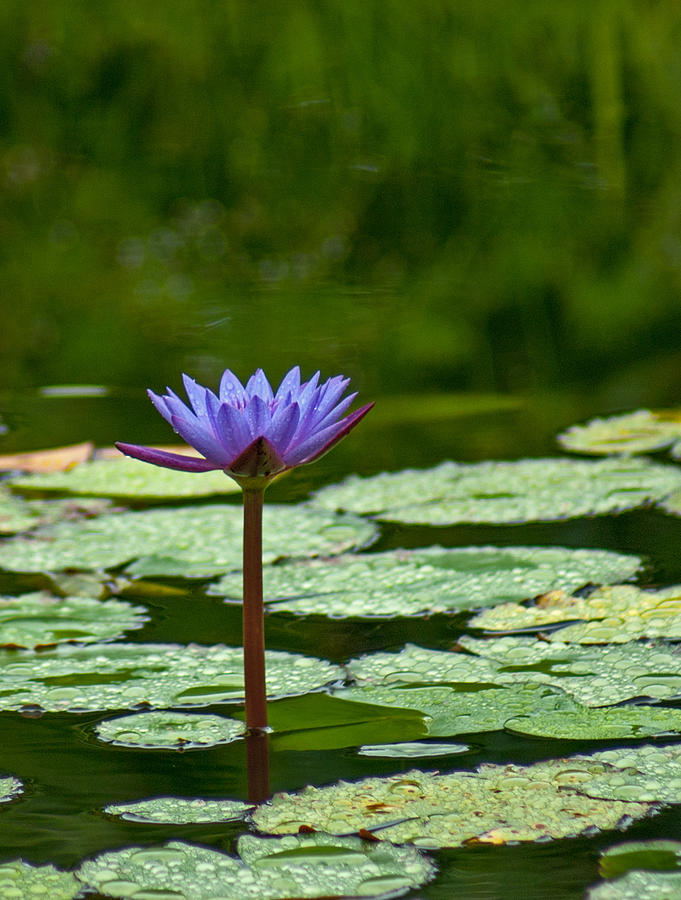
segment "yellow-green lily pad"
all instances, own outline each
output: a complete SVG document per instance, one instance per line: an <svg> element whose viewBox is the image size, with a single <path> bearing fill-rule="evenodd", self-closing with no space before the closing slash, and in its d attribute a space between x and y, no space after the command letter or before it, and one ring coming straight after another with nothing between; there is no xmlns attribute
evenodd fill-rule
<svg viewBox="0 0 681 900"><path fill-rule="evenodd" d="M321 833L272 839L243 835L237 842L237 858L213 849L173 840L161 846L129 847L104 853L84 862L76 874L84 884L108 896L123 898L175 898L179 900L223 900L237 897L241 900L285 900L291 898L398 896L431 880L435 874L434 864L411 847L398 848L353 837L341 838Z"/></svg>
<svg viewBox="0 0 681 900"><path fill-rule="evenodd" d="M612 881L607 881L592 887L586 892L586 900L679 900L681 896L681 872L667 872L632 870L622 877Z"/></svg>
<svg viewBox="0 0 681 900"><path fill-rule="evenodd" d="M72 900L82 891L82 885L71 872L60 870L51 865L34 865L21 859L0 863L0 900L22 900L22 898L37 898L41 896L50 900Z"/></svg>
<svg viewBox="0 0 681 900"><path fill-rule="evenodd" d="M662 802L673 804L681 803L681 745L643 745L633 748L622 748L598 752L593 757L607 766L601 776L596 776L589 784L587 788L589 795L599 798ZM665 712L675 712L675 710L665 710Z"/></svg>
<svg viewBox="0 0 681 900"><path fill-rule="evenodd" d="M235 821L243 818L254 806L240 801L225 799L184 798L174 797L156 797L149 799L109 804L102 809L107 814L119 816L125 820L139 823L180 825Z"/></svg>
<svg viewBox="0 0 681 900"><path fill-rule="evenodd" d="M99 498L46 500L26 500L12 493L4 482L0 487L0 534L4 535L21 533L65 519L74 520L99 515L109 510L111 504L109 500Z"/></svg>
<svg viewBox="0 0 681 900"><path fill-rule="evenodd" d="M385 473L369 478L351 476L342 483L322 489L313 497L313 504L318 508L372 515L382 520L427 525L450 525L460 523L490 523L507 524L535 521L548 521L621 512L657 503L681 488L681 472L676 468L633 457L613 457L600 460L582 460L562 458L526 459L513 462L488 461L470 464L445 462L432 469Z"/></svg>
<svg viewBox="0 0 681 900"><path fill-rule="evenodd" d="M152 711L137 713L102 721L95 726L95 733L100 740L121 746L152 749L168 749L185 750L203 748L231 742L243 736L246 730L243 722L217 715L205 715L172 711Z"/></svg>
<svg viewBox="0 0 681 900"><path fill-rule="evenodd" d="M574 425L558 435L557 441L564 449L575 452L598 455L643 453L660 450L668 447L681 439L681 410L652 411L647 409L641 409L630 413L603 418L595 418L584 424Z"/></svg>
<svg viewBox="0 0 681 900"><path fill-rule="evenodd" d="M482 547L455 548L430 547L417 550L399 550L370 554L346 554L333 558L293 561L266 568L264 575L265 598L269 612L285 611L303 615L315 614L339 618L351 617L406 616L454 612L533 596L555 588L575 589L589 582L607 582L625 580L635 573L641 562L639 558L601 550L570 549L558 547ZM242 582L240 573L230 573L208 588L208 593L236 601L241 600Z"/></svg>
<svg viewBox="0 0 681 900"><path fill-rule="evenodd" d="M647 705L635 705L604 708L579 707L549 711L540 711L508 719L505 723L506 730L519 734L563 740L612 740L667 735L681 732L681 710Z"/></svg>

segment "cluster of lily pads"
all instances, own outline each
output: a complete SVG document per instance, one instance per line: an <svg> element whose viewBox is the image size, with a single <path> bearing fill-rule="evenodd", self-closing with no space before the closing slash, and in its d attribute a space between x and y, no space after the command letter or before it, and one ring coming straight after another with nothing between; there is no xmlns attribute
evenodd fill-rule
<svg viewBox="0 0 681 900"><path fill-rule="evenodd" d="M102 853L69 873L16 861L0 865L0 898L14 891L73 898L87 886L107 896L245 897L396 896L435 878L435 865L423 852L445 847L552 840L622 828L681 800L681 746L640 744L640 740L681 735L681 653L681 585L648 591L631 583L643 565L640 558L604 550L522 545L442 547L436 539L427 547L373 552L383 522L435 527L471 523L512 524L611 514L649 507L674 516L681 511L681 467L635 455L667 448L681 456L681 419L645 411L571 429L559 438L565 449L607 456L598 460L567 458L459 464L358 478L322 489L306 503L265 507L264 588L268 615L367 619L468 614L468 631L450 650L409 645L336 663L284 651L267 653L273 750L348 749L361 756L445 761L469 749L448 739L492 731L565 740L624 740L632 747L552 759L532 765L490 765L441 773L418 769L276 796L255 808L235 799L156 797L111 804L102 813L142 824L245 821L265 837L243 834L235 855L178 841ZM147 643L125 636L148 623L148 610L126 598L159 578L202 579L207 595L234 604L241 596L241 509L223 498L237 487L220 473L190 474L113 459L83 463L66 472L9 477L0 488L0 568L32 585L26 592L0 598L0 710L111 714L92 726L97 740L129 748L195 750L240 740L244 737L242 651L236 647ZM603 863L604 884L591 889L592 898L643 896L638 849L610 851L620 868ZM0 783L0 801L20 800L22 782L9 774ZM681 859L679 848L668 841L659 852ZM214 711L217 704L229 705L230 716Z"/></svg>

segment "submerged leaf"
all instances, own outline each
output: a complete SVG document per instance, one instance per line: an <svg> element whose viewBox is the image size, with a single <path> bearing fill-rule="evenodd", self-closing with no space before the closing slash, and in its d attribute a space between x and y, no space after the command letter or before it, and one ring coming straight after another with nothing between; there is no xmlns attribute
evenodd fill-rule
<svg viewBox="0 0 681 900"><path fill-rule="evenodd" d="M334 558L288 562L268 568L264 574L265 597L270 612L286 611L298 614L315 614L337 617L407 616L460 611L533 596L556 587L575 589L589 582L619 581L631 577L640 565L640 558L599 550L577 550L558 547L484 547L455 548L430 547L417 550L398 550L372 554L345 554ZM230 573L208 588L208 593L240 601L242 588L240 573Z"/></svg>
<svg viewBox="0 0 681 900"><path fill-rule="evenodd" d="M30 536L11 539L0 546L0 567L17 572L56 571L69 568L94 569L115 567L136 559L142 562L129 568L136 574L184 574L188 576L206 576L241 568L242 510L239 506L219 505L197 506L106 515L89 521L60 524L33 532ZM295 506L269 505L264 510L263 556L266 563L283 556L310 556L336 553L372 542L376 535L375 526L351 516L339 516Z"/></svg>
<svg viewBox="0 0 681 900"><path fill-rule="evenodd" d="M572 426L558 436L558 443L565 449L572 451L599 455L644 453L668 447L676 441L681 440L681 410L652 411L647 409L642 409L631 413L604 418L595 418L585 424Z"/></svg>
<svg viewBox="0 0 681 900"><path fill-rule="evenodd" d="M392 892L390 896L397 896L432 879L435 873L434 865L412 848L399 848L353 838L341 838L321 834L271 839L244 835L236 842L239 858L208 848L173 840L161 846L129 847L104 853L84 862L76 876L85 884L111 897L175 897L179 900L204 900L234 898L241 900L284 900L288 898L347 897L352 896L375 897Z"/></svg>
<svg viewBox="0 0 681 900"><path fill-rule="evenodd" d="M339 485L324 488L315 495L312 503L319 508L374 515L383 520L415 524L446 525L466 522L477 523L510 523L557 520L587 515L598 515L620 512L657 502L681 488L681 472L674 468L635 458L614 457L595 461L558 458L464 464L445 462L432 469L385 473L366 479L352 476Z"/></svg>
<svg viewBox="0 0 681 900"><path fill-rule="evenodd" d="M23 860L13 860L0 863L0 900L17 900L17 898L37 898L41 896L50 900L71 900L82 891L82 885L71 872L58 870L52 865L34 865Z"/></svg>
<svg viewBox="0 0 681 900"><path fill-rule="evenodd" d="M210 799L196 798L190 799L174 797L158 797L150 799L110 804L104 807L104 813L120 816L124 820L142 823L179 825L234 821L243 818L246 812L252 808L252 804L226 799Z"/></svg>
<svg viewBox="0 0 681 900"><path fill-rule="evenodd" d="M171 749L184 750L209 747L234 741L245 734L245 727L243 723L223 716L161 711L141 712L100 722L95 727L95 732L100 740L128 747L141 747L149 749Z"/></svg>

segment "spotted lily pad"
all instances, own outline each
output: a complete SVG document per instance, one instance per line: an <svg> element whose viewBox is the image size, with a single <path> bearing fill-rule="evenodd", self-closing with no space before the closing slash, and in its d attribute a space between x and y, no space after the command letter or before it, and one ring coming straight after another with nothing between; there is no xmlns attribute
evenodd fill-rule
<svg viewBox="0 0 681 900"><path fill-rule="evenodd" d="M642 871L634 870L613 881L608 881L592 887L587 891L586 900L679 900L681 896L681 873L677 872Z"/></svg>
<svg viewBox="0 0 681 900"><path fill-rule="evenodd" d="M276 840L244 835L237 842L238 858L209 848L176 841L153 847L131 847L105 853L84 862L76 875L85 884L111 897L172 897L178 900L224 900L237 897L241 900L281 900L299 898L399 895L432 879L435 873L434 865L412 848L398 848L354 838L341 838L320 834L290 836Z"/></svg>
<svg viewBox="0 0 681 900"><path fill-rule="evenodd" d="M600 550L573 550L556 547L486 547L455 548L430 547L418 550L399 550L372 554L344 555L334 558L288 562L268 568L264 577L265 594L270 612L286 611L301 614L318 614L334 617L404 616L451 612L530 597L553 588L575 589L589 582L619 581L631 577L640 565L640 559ZM240 601L242 589L240 573L230 573L208 589L209 593Z"/></svg>
<svg viewBox="0 0 681 900"><path fill-rule="evenodd" d="M61 871L50 865L35 866L21 859L0 863L0 900L17 900L17 898L34 898L43 897L52 900L70 900L78 895L82 889L82 885L71 872Z"/></svg>
<svg viewBox="0 0 681 900"><path fill-rule="evenodd" d="M120 637L126 631L139 628L148 620L147 611L144 607L134 605L126 601L111 599L105 601L81 596L58 598L44 592L36 592L13 597L0 597L0 646L11 646L29 648L65 642L88 643Z"/></svg>
<svg viewBox="0 0 681 900"><path fill-rule="evenodd" d="M646 705L625 706L597 709L582 707L544 712L508 719L505 724L506 730L520 734L564 740L609 740L629 738L640 738L681 732L681 710Z"/></svg>
<svg viewBox="0 0 681 900"><path fill-rule="evenodd" d="M548 684L563 691L585 706L606 706L642 696L656 700L667 699L681 695L681 655L667 645L631 643L619 645L593 647L557 642L544 642L531 638L509 637L481 641L464 635L459 642L469 652L453 652L432 650L409 644L400 652L370 654L348 663L349 672L360 682L381 685L414 684L478 684L486 687L530 682Z"/></svg>
<svg viewBox="0 0 681 900"><path fill-rule="evenodd" d="M221 471L208 472L199 474L183 472L144 464L136 460L125 458L112 458L83 463L64 472L56 472L24 475L10 479L9 483L14 490L22 493L45 492L54 492L93 496L151 500L199 497L239 492L239 486Z"/></svg>
<svg viewBox="0 0 681 900"><path fill-rule="evenodd" d="M334 834L343 834L363 829L375 831L377 837L397 843L411 843L423 848L456 847L469 842L500 843L554 839L618 827L648 814L654 808L651 804L592 799L576 792L564 792L564 786L585 783L605 766L573 758L552 760L531 766L485 764L473 772L455 772L443 775L427 773L417 770L381 778L369 778L353 783L342 782L325 788L308 787L298 793L278 794L254 811L253 822L259 830L275 834L295 832L303 825Z"/></svg>
<svg viewBox="0 0 681 900"><path fill-rule="evenodd" d="M182 825L233 821L241 819L252 806L244 802L226 799L211 799L195 798L191 799L172 797L157 797L144 800L110 804L104 807L104 812L112 815L116 815L126 820L141 823Z"/></svg>
<svg viewBox="0 0 681 900"><path fill-rule="evenodd" d="M681 440L681 410L654 411L642 409L631 413L604 418L596 418L585 424L572 426L558 436L558 442L565 449L576 452L600 455L645 453L665 448Z"/></svg>
<svg viewBox="0 0 681 900"><path fill-rule="evenodd" d="M545 639L587 644L596 643L623 643L643 638L681 639L681 585L654 591L645 591L630 585L604 586L594 591L587 597L574 597L563 591L552 591L531 604L505 604L482 612L469 622L470 626L491 631L511 632L516 630L541 629L563 623L574 623L545 634Z"/></svg>
<svg viewBox="0 0 681 900"><path fill-rule="evenodd" d="M622 748L594 753L593 758L601 762L607 767L600 776L594 777L585 789L590 795L598 798L632 800L650 802L681 803L681 744L667 746L655 745L644 745L634 748Z"/></svg>
<svg viewBox="0 0 681 900"><path fill-rule="evenodd" d="M128 747L141 747L151 749L173 749L182 750L202 748L230 742L246 734L244 723L223 716L159 711L138 713L100 722L95 727L95 732L100 740Z"/></svg>
<svg viewBox="0 0 681 900"><path fill-rule="evenodd" d="M32 532L30 536L10 539L0 546L0 567L19 572L56 571L71 568L88 570L119 566L132 560L139 561L129 569L137 575L168 574L206 576L241 567L242 509L235 505L202 505L106 515L89 521L59 524ZM336 553L368 543L376 537L375 526L351 516L338 516L297 506L268 505L264 514L263 557L267 563L284 556L310 556Z"/></svg>
<svg viewBox="0 0 681 900"><path fill-rule="evenodd" d="M64 644L43 652L0 650L0 710L19 710L35 708L47 711L79 711L135 708L141 705L164 708L205 706L213 703L243 700L243 650L220 645L206 646L193 645L123 644L73 646ZM270 697L308 692L342 677L342 669L322 660L284 652L268 651L267 656L267 686Z"/></svg>
<svg viewBox="0 0 681 900"><path fill-rule="evenodd" d="M461 523L514 523L532 521L547 521L620 512L657 502L681 488L681 473L675 468L636 458L614 457L602 460L544 459L528 459L511 462L488 461L474 464L443 463L432 469L385 473L366 479L352 476L339 485L324 488L316 494L313 503L319 508L374 515L383 520L415 524L442 525Z"/></svg>

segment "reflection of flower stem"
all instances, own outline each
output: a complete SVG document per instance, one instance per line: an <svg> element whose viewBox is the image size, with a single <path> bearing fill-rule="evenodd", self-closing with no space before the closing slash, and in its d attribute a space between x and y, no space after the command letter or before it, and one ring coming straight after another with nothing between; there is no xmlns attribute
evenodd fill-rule
<svg viewBox="0 0 681 900"><path fill-rule="evenodd" d="M261 803L270 797L269 780L269 734L264 731L251 731L246 737L247 770L248 788L248 801L255 804Z"/></svg>
<svg viewBox="0 0 681 900"><path fill-rule="evenodd" d="M249 731L261 731L267 727L267 713L265 675L265 651L262 574L262 515L264 495L264 488L255 489L249 488L243 490L244 516L243 549L243 639L246 723Z"/></svg>

